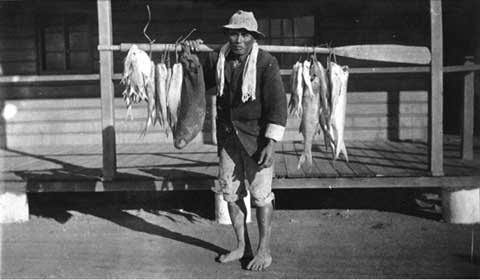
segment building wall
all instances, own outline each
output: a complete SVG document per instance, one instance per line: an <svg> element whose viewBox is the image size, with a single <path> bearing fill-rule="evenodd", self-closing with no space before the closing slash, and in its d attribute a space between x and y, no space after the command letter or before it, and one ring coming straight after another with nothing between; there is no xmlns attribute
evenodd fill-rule
<svg viewBox="0 0 480 280"><path fill-rule="evenodd" d="M224 24L233 12L239 9L254 11L262 31L268 36L260 44L309 45L321 45L328 43L334 46L357 44L384 44L429 45L428 1L402 1L386 0L364 1L348 0L340 2L332 0L314 1L199 1L192 0L160 1L112 0L114 45L124 42L148 43L143 33L147 18L146 3L150 5L152 17L147 34L158 42L173 43L180 35L184 35L194 28L198 29L190 38L200 38L209 43L221 43L225 41L219 27ZM2 3L0 25L0 75L36 75L63 73L98 73L98 29L96 21L96 1L30 1ZM64 82L60 83L25 84L0 84L1 104L9 104L18 108L19 114L7 120L3 119L3 141L10 145L80 143L87 141L100 142L100 94L98 82ZM351 75L349 85L346 132L346 138L363 139L426 139L428 75L406 74L371 75ZM67 59L56 55L66 48L55 48L45 43L45 38L62 38L55 24L69 21L69 15L85 15L86 24L82 20L80 28L73 26L68 40L62 39L70 49L69 62L79 61L79 57L86 57L89 63L84 63L80 71L71 66L64 69L45 69L45 65L61 66ZM138 118L133 122L125 122L121 95L122 89L117 79L115 85L117 128L117 143L138 141L137 133L141 128L143 121L142 107L138 108ZM338 57L338 63L352 67L399 66L395 64L356 60ZM276 54L282 69L289 69L294 62L307 55ZM286 140L300 140L298 121L290 117ZM114 56L114 73L122 73L124 53L116 52ZM142 140L148 142L170 141L158 131ZM41 24L51 20L55 29L45 29ZM84 42L86 37L90 39L87 44L88 56L84 45L75 47L80 42ZM152 53L152 59L160 61L161 53ZM284 76L284 84L289 93L289 77ZM210 137L202 135L198 138L203 141ZM319 56L320 60L325 61L326 56ZM206 131L211 124L207 120ZM56 116L54 122L50 116Z"/></svg>

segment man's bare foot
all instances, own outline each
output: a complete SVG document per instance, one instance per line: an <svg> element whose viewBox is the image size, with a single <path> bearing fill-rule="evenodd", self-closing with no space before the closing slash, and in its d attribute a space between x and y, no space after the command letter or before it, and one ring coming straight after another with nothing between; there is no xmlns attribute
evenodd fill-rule
<svg viewBox="0 0 480 280"><path fill-rule="evenodd" d="M269 252L258 252L256 256L251 260L247 267L248 270L257 271L263 270L270 266L272 262L272 258Z"/></svg>
<svg viewBox="0 0 480 280"><path fill-rule="evenodd" d="M245 251L243 248L238 248L228 253L220 255L218 259L218 261L222 263L226 263L237 260L241 259L244 255Z"/></svg>

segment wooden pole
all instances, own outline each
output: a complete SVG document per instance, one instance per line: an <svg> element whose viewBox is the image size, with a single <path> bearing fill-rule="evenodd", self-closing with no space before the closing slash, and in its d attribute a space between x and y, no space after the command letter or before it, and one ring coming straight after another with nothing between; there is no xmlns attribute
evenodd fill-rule
<svg viewBox="0 0 480 280"><path fill-rule="evenodd" d="M396 62L418 64L429 64L431 60L431 54L427 47L384 44L376 44L374 45L353 45L330 48L317 47L297 46L269 45L259 45L260 48L273 53L306 53L329 54L333 52L338 56L342 56L359 59L378 61ZM167 51L181 51L181 46L173 44L134 44L144 51L156 51L160 52ZM133 44L131 43L123 43L119 46L105 45L99 45L98 50L128 51ZM202 52L209 52L220 49L223 45L213 44L207 45L203 44L198 47L197 51Z"/></svg>
<svg viewBox="0 0 480 280"><path fill-rule="evenodd" d="M473 71L465 74L464 80L463 103L463 111L462 134L462 159L466 159L469 160L473 159L473 145L474 123L474 87L475 75ZM469 56L465 58L466 60L465 65L470 65L474 64L474 57Z"/></svg>
<svg viewBox="0 0 480 280"><path fill-rule="evenodd" d="M431 50L432 54L431 71L431 89L429 101L429 165L431 176L442 176L444 172L443 171L443 55L442 0L430 0L431 30Z"/></svg>
<svg viewBox="0 0 480 280"><path fill-rule="evenodd" d="M101 100L102 122L103 163L103 179L107 181L113 180L116 172L116 146L115 139L114 116L114 96L113 73L113 52L106 50L100 50L100 78ZM97 0L98 19L99 39L99 45L111 45L113 41L112 28L112 23L111 0Z"/></svg>

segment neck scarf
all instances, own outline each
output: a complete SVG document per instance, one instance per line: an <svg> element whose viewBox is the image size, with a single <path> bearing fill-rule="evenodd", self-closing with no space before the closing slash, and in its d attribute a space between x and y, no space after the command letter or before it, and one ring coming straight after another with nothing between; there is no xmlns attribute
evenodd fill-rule
<svg viewBox="0 0 480 280"><path fill-rule="evenodd" d="M243 72L242 89L242 102L245 102L250 99L255 101L256 77L256 68L258 52L259 48L257 43L255 41L250 52L246 59L246 64ZM224 79L225 60L230 52L230 45L228 42L221 48L216 68L216 75L218 95L221 96L223 95L224 83Z"/></svg>

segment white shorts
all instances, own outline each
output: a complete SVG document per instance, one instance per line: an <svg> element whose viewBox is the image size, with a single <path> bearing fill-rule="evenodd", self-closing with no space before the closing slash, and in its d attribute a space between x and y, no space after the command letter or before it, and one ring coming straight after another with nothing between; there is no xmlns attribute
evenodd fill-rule
<svg viewBox="0 0 480 280"><path fill-rule="evenodd" d="M220 158L219 163L219 173L218 178L219 182L219 186L213 189L213 191L224 195L225 202L234 202L247 196L247 184L255 206L262 207L269 203L274 199L274 195L272 191L272 178L274 169L273 165L267 168L260 168L256 161L249 156L235 134L233 133L227 136L219 153Z"/></svg>

